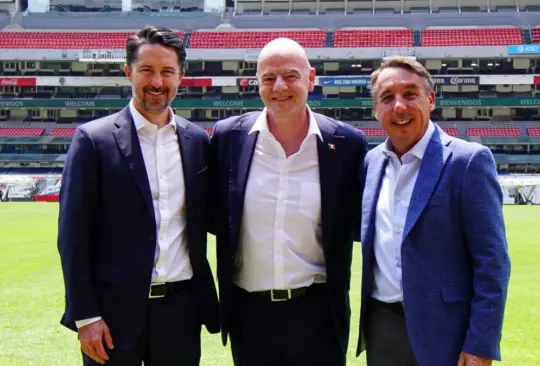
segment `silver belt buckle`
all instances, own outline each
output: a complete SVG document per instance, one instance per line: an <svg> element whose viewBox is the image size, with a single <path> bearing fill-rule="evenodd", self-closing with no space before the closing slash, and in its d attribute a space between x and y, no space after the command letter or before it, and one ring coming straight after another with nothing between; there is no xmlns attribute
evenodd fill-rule
<svg viewBox="0 0 540 366"><path fill-rule="evenodd" d="M152 295L152 290L153 286L159 285L163 285L166 283L164 282L161 282L157 283L151 283L149 293L149 297L150 299L157 298L162 298L166 296L164 295Z"/></svg>
<svg viewBox="0 0 540 366"><path fill-rule="evenodd" d="M288 289L287 292L287 298L283 299L276 299L274 296L274 291L276 290L271 290L271 301L274 302L288 301L289 300L292 298L291 289ZM284 290L280 290L278 291L282 291Z"/></svg>

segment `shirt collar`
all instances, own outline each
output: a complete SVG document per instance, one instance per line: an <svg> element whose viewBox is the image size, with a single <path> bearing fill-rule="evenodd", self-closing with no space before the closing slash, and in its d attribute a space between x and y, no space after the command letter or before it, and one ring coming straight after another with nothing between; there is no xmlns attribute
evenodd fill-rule
<svg viewBox="0 0 540 366"><path fill-rule="evenodd" d="M428 127L426 131L422 137L405 155L412 155L416 157L421 160L422 160L426 149L433 134L435 130L435 127L431 120L428 121ZM392 152L392 146L391 142L388 137L385 142L383 151L387 157L389 153Z"/></svg>
<svg viewBox="0 0 540 366"><path fill-rule="evenodd" d="M259 131L264 131L269 132L267 117L267 108L265 107L257 119L253 126L249 132L249 134ZM309 125L307 135L306 137L312 135L317 135L322 142L323 140L321 132L314 115L308 105L305 105L308 111L309 119Z"/></svg>
<svg viewBox="0 0 540 366"><path fill-rule="evenodd" d="M135 107L133 102L132 98L129 104L129 108L137 131L145 127L153 124L146 119ZM169 106L169 120L168 125L172 125L175 131L176 131L177 127L175 119L174 114L171 108Z"/></svg>

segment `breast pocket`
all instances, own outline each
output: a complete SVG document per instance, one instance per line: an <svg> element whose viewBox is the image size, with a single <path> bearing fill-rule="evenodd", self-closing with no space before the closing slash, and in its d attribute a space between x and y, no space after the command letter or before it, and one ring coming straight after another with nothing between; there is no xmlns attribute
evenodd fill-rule
<svg viewBox="0 0 540 366"><path fill-rule="evenodd" d="M321 207L321 197L320 184L313 182L304 182L301 184L300 205L300 213L314 221L318 221L320 217Z"/></svg>

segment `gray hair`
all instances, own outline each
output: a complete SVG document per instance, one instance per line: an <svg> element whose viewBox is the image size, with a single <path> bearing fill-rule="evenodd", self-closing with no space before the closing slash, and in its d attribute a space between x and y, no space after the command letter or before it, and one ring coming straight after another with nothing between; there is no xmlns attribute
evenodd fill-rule
<svg viewBox="0 0 540 366"><path fill-rule="evenodd" d="M394 57L388 59L380 65L378 69L371 74L371 78L369 87L371 91L372 96L376 97L377 81L379 76L382 70L389 68L399 68L407 70L423 78L424 82L425 93L428 94L434 89L434 83L431 75L423 65L417 61L411 59L399 57Z"/></svg>

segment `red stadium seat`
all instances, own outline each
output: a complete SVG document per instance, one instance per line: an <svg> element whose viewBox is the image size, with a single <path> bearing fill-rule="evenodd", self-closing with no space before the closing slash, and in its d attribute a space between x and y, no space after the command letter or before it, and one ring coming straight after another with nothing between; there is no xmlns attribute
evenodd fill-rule
<svg viewBox="0 0 540 366"><path fill-rule="evenodd" d="M213 132L213 128L211 127L204 127L204 129L209 135L211 137Z"/></svg>
<svg viewBox="0 0 540 366"><path fill-rule="evenodd" d="M361 131L365 134L366 137L386 137L387 135L383 128L375 127L358 127L357 129Z"/></svg>
<svg viewBox="0 0 540 366"><path fill-rule="evenodd" d="M529 127L531 128L527 128L527 132L528 136L540 136L540 127Z"/></svg>
<svg viewBox="0 0 540 366"><path fill-rule="evenodd" d="M124 49L126 44L127 39L133 32L0 32L0 48L31 48L72 49ZM184 32L177 32L178 36L183 38Z"/></svg>
<svg viewBox="0 0 540 366"><path fill-rule="evenodd" d="M0 127L0 137L35 137L42 136L46 128L32 127Z"/></svg>
<svg viewBox="0 0 540 366"><path fill-rule="evenodd" d="M471 128L467 128L467 136L486 137L518 137L521 135L520 128L516 127L475 127Z"/></svg>
<svg viewBox="0 0 540 366"><path fill-rule="evenodd" d="M49 134L49 136L62 137L69 137L73 136L74 133L76 128L74 127L54 127Z"/></svg>
<svg viewBox="0 0 540 366"><path fill-rule="evenodd" d="M459 130L458 128L454 127L443 127L442 130L447 134L450 136L454 137L458 137L460 135Z"/></svg>
<svg viewBox="0 0 540 366"><path fill-rule="evenodd" d="M409 29L405 29L403 30L336 30L334 34L334 47L344 48L351 47L411 47L414 45L413 38L413 31Z"/></svg>
<svg viewBox="0 0 540 366"><path fill-rule="evenodd" d="M531 30L532 38L532 43L535 44L540 44L540 27L536 28L532 28Z"/></svg>
<svg viewBox="0 0 540 366"><path fill-rule="evenodd" d="M383 128L375 127L359 127L356 129L363 131L367 138L368 137L386 137L387 135ZM447 133L447 134L451 136L456 137L460 135L458 128L452 127L444 127L441 129Z"/></svg>
<svg viewBox="0 0 540 366"><path fill-rule="evenodd" d="M308 30L304 31L196 31L191 34L189 48L262 48L267 43L274 39L282 37L290 38L295 40L306 48L321 48L325 47L326 37L326 31L322 30Z"/></svg>
<svg viewBox="0 0 540 366"><path fill-rule="evenodd" d="M523 44L523 38L520 28L484 28L462 29L458 28L440 29L428 29L423 29L421 43L423 47L436 46L484 46L507 45Z"/></svg>

